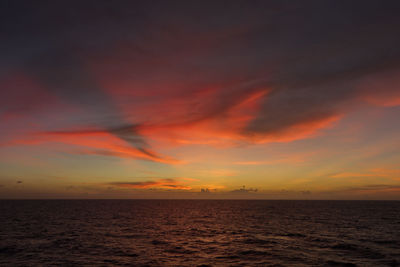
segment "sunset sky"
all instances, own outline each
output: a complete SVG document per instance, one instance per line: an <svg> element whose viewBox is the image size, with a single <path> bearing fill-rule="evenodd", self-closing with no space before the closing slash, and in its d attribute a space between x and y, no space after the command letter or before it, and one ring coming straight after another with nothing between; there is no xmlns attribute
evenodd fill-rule
<svg viewBox="0 0 400 267"><path fill-rule="evenodd" d="M0 6L0 198L250 198L283 199L400 199L400 1L90 1L33 1L3 0Z"/></svg>

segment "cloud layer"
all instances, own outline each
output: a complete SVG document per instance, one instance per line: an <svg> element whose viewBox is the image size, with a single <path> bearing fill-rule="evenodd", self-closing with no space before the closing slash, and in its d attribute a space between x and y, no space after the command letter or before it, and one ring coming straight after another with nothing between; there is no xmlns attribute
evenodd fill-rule
<svg viewBox="0 0 400 267"><path fill-rule="evenodd" d="M184 161L159 154L157 144L181 145L200 144L219 146L247 143L286 142L311 137L323 129L332 126L352 110L362 105L374 105L385 107L400 105L400 64L399 5L398 1L355 1L349 2L327 1L309 1L305 3L287 3L279 1L235 1L226 3L211 1L192 3L185 1L157 1L151 4L123 1L111 4L107 1L66 1L33 3L28 1L1 3L5 16L0 17L4 39L1 45L0 82L0 117L2 121L33 119L37 125L17 140L4 139L3 144L58 142L82 146L80 154L138 158L163 163L174 164ZM55 117L36 116L40 113L55 114Z"/></svg>

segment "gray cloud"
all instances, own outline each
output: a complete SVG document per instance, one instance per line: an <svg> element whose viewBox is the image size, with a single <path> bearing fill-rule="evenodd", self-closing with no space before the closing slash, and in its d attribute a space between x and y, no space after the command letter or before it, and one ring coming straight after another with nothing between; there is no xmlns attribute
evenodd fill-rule
<svg viewBox="0 0 400 267"><path fill-rule="evenodd" d="M228 193L239 193L243 194L248 193L254 193L258 192L258 189L257 188L253 189L255 188L245 188L245 186L242 186L244 187L234 190L233 190Z"/></svg>

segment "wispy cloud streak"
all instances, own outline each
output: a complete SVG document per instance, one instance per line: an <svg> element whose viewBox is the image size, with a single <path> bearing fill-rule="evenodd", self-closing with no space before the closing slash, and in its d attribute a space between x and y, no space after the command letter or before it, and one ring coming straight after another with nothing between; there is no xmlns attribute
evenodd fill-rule
<svg viewBox="0 0 400 267"><path fill-rule="evenodd" d="M180 182L176 180L171 178L166 178L168 179L162 179L146 181L132 182L113 182L108 184L111 185L119 187L137 189L143 189L156 188L165 189L184 190L188 190L193 189L189 186L185 185Z"/></svg>

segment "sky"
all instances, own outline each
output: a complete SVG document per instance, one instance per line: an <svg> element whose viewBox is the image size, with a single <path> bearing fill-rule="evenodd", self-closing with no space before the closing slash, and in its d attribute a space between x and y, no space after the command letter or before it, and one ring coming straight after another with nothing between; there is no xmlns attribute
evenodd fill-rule
<svg viewBox="0 0 400 267"><path fill-rule="evenodd" d="M400 200L400 30L399 1L105 1L33 1L3 0L0 7L0 198L234 198L267 199L357 199Z"/></svg>

